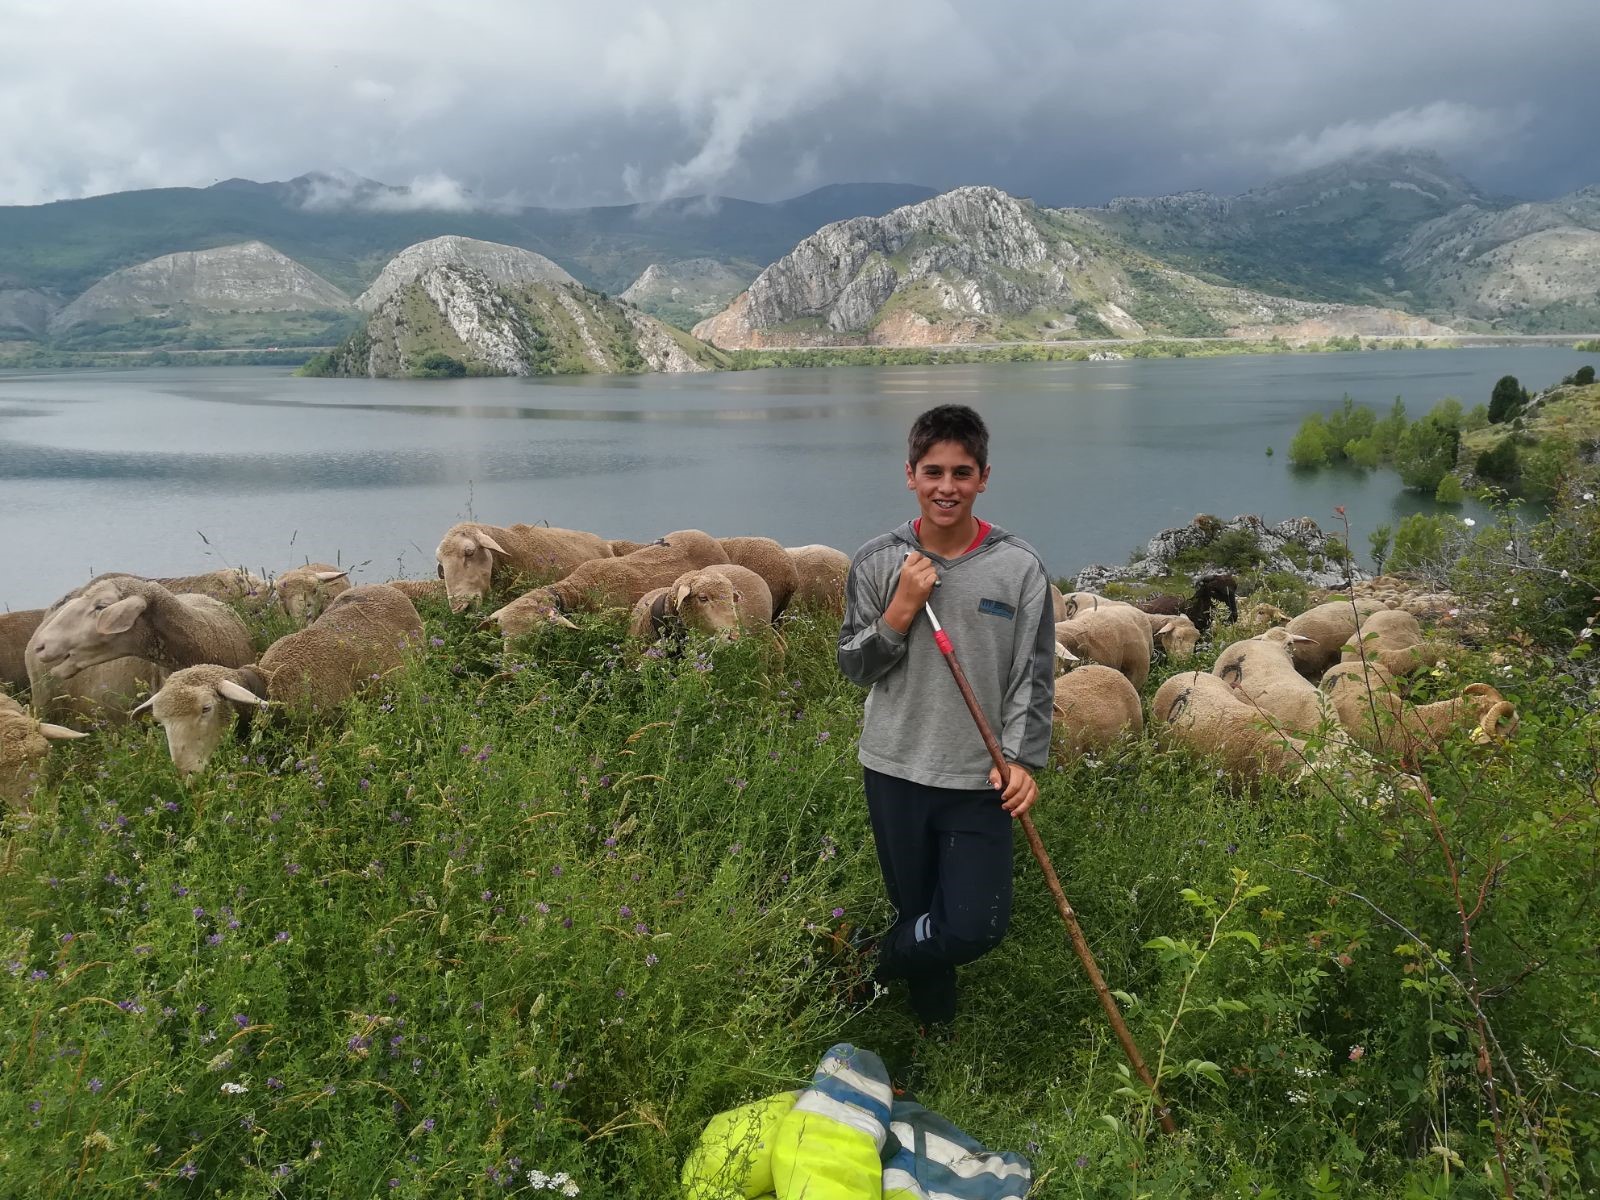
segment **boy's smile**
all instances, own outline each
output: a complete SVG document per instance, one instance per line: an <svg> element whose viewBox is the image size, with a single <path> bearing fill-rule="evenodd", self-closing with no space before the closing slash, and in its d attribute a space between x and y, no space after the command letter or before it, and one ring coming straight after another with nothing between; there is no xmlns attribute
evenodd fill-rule
<svg viewBox="0 0 1600 1200"><path fill-rule="evenodd" d="M921 540L932 550L943 555L958 553L970 543L977 529L972 510L977 495L985 490L989 471L987 466L980 469L976 460L958 441L940 441L930 447L915 465L906 464L907 486L916 493L923 521Z"/></svg>

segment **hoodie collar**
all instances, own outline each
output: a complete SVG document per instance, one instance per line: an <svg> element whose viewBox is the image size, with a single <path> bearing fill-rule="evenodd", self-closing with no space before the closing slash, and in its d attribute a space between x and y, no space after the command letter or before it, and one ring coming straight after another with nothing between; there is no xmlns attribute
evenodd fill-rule
<svg viewBox="0 0 1600 1200"><path fill-rule="evenodd" d="M977 547L954 559L947 559L923 546L915 531L913 520L907 520L904 524L894 530L892 536L918 552L923 554L946 567L959 563L983 554L1010 535L1005 530L996 524L992 524L988 532Z"/></svg>

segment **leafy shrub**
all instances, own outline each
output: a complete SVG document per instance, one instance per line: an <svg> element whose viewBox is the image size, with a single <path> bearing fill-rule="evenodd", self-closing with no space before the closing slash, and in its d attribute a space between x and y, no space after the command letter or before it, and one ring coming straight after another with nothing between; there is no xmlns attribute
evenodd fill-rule
<svg viewBox="0 0 1600 1200"><path fill-rule="evenodd" d="M1459 478L1453 474L1446 474L1440 481L1434 495L1435 501L1441 504L1456 505L1462 504L1466 498L1464 489Z"/></svg>
<svg viewBox="0 0 1600 1200"><path fill-rule="evenodd" d="M1497 381L1492 392L1486 415L1490 423L1497 424L1512 420L1527 402L1528 395L1515 376L1507 375Z"/></svg>
<svg viewBox="0 0 1600 1200"><path fill-rule="evenodd" d="M1479 478L1507 485L1514 484L1519 474L1519 457L1515 438L1508 436L1478 454L1473 471Z"/></svg>
<svg viewBox="0 0 1600 1200"><path fill-rule="evenodd" d="M1326 423L1321 415L1314 413L1306 417L1289 444L1288 451L1289 462L1294 466L1307 468L1322 466L1328 462L1331 445L1328 436Z"/></svg>
<svg viewBox="0 0 1600 1200"><path fill-rule="evenodd" d="M466 364L442 351L430 351L421 358L411 372L413 378L462 378L468 373Z"/></svg>
<svg viewBox="0 0 1600 1200"><path fill-rule="evenodd" d="M1442 581L1448 574L1448 549L1463 539L1468 528L1461 519L1449 515L1417 513L1403 518L1394 532L1393 550L1387 562L1388 570L1416 572Z"/></svg>
<svg viewBox="0 0 1600 1200"><path fill-rule="evenodd" d="M1563 380L1564 384L1580 386L1589 386L1595 382L1596 373L1594 366L1586 364Z"/></svg>

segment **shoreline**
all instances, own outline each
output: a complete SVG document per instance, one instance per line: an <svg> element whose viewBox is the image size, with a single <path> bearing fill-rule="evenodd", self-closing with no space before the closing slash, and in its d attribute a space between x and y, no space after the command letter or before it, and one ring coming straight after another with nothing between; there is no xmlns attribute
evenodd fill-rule
<svg viewBox="0 0 1600 1200"><path fill-rule="evenodd" d="M1376 350L1466 349L1517 346L1577 349L1580 344L1600 338L1598 333L1503 335L1473 334L1409 338L1354 336L1296 342L1237 338L1086 339L1067 342L1002 342L907 346L828 345L802 348L719 351L730 360L725 370L737 371L787 367L894 366L1030 362L1113 361L1137 358L1180 358L1286 354L1345 353ZM265 349L243 347L204 350L44 351L0 352L0 370L97 370L125 368L228 366L303 366L328 347Z"/></svg>

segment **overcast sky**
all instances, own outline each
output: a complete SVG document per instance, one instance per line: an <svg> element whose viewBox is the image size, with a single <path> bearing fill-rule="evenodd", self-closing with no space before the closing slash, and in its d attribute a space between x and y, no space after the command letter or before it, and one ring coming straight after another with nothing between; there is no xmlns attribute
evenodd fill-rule
<svg viewBox="0 0 1600 1200"><path fill-rule="evenodd" d="M414 187L432 203L601 204L709 192L773 200L831 182L892 180L946 187L981 181L1057 205L1199 187L1229 192L1368 148L1433 148L1491 191L1543 199L1600 179L1600 57L1595 0L792 0L77 0L0 0L0 203L32 203L139 187L208 184L222 178L284 179L312 170L342 170Z"/></svg>

